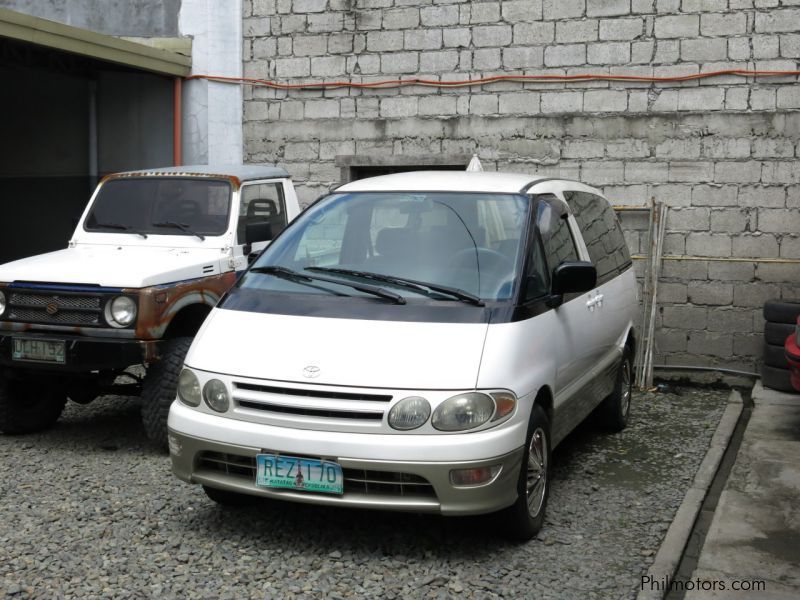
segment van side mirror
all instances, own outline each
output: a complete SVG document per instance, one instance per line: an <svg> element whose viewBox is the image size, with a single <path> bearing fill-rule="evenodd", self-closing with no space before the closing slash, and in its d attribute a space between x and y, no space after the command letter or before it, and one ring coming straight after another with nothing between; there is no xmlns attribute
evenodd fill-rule
<svg viewBox="0 0 800 600"><path fill-rule="evenodd" d="M268 241L274 238L271 222L263 221L256 222L248 222L245 226L245 244L250 245L257 242Z"/></svg>
<svg viewBox="0 0 800 600"><path fill-rule="evenodd" d="M571 293L579 293L591 290L596 286L597 276L596 268L590 263L585 261L565 261L558 265L553 271L552 284L552 293L560 295Z"/></svg>

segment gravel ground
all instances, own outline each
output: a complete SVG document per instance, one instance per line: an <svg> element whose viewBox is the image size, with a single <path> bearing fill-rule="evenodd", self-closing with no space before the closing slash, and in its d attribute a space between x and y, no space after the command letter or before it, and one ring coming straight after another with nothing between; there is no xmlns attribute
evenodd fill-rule
<svg viewBox="0 0 800 600"><path fill-rule="evenodd" d="M171 475L168 457L148 447L139 424L138 401L103 398L88 406L69 405L55 430L27 437L0 436L0 592L15 597L80 598L130 597L273 598L313 597L342 598L377 596L388 598L463 596L469 598L521 597L628 598L633 597L706 450L727 401L728 392L684 388L683 394L637 394L630 426L623 434L608 435L585 424L564 441L554 454L554 474L546 524L536 541L515 545L497 536L492 518L454 518L336 509L271 502L240 510L221 509L207 499L199 487L184 484Z"/></svg>

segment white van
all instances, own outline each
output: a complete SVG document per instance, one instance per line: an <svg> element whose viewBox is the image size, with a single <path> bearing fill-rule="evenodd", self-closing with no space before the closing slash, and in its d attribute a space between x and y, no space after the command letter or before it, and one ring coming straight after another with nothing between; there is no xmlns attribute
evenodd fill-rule
<svg viewBox="0 0 800 600"><path fill-rule="evenodd" d="M528 539L541 528L548 494L551 450L591 412L616 431L625 427L630 409L636 295L634 271L616 215L598 190L576 182L514 174L471 172L414 172L366 179L347 184L312 205L267 248L209 316L188 353L168 422L174 474L188 482L202 484L211 500L234 505L259 496L307 503L465 515L504 510L513 535Z"/></svg>

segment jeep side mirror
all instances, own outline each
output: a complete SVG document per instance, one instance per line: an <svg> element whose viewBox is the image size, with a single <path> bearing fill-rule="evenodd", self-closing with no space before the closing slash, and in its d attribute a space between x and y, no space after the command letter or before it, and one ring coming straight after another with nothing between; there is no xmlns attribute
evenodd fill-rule
<svg viewBox="0 0 800 600"><path fill-rule="evenodd" d="M259 221L257 222L250 222L245 224L245 244L250 245L257 242L269 241L269 240L273 239L272 225L266 221Z"/></svg>
<svg viewBox="0 0 800 600"><path fill-rule="evenodd" d="M560 264L553 270L552 285L552 293L559 295L571 293L579 293L591 290L596 286L597 276L596 268L591 263L584 261L565 261Z"/></svg>

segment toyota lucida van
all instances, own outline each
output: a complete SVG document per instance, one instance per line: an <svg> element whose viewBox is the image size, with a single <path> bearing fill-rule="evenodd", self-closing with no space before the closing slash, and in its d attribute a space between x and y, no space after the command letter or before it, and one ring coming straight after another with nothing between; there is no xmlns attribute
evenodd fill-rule
<svg viewBox="0 0 800 600"><path fill-rule="evenodd" d="M415 172L371 178L346 184L306 209L259 257L212 312L189 350L169 418L169 443L174 473L183 480L201 485L213 501L235 505L259 496L307 503L465 515L501 511L513 535L528 539L541 528L548 495L551 450L588 414L615 430L625 428L630 410L634 345L635 277L620 226L607 200L595 189L576 182L514 174L471 172Z"/></svg>

